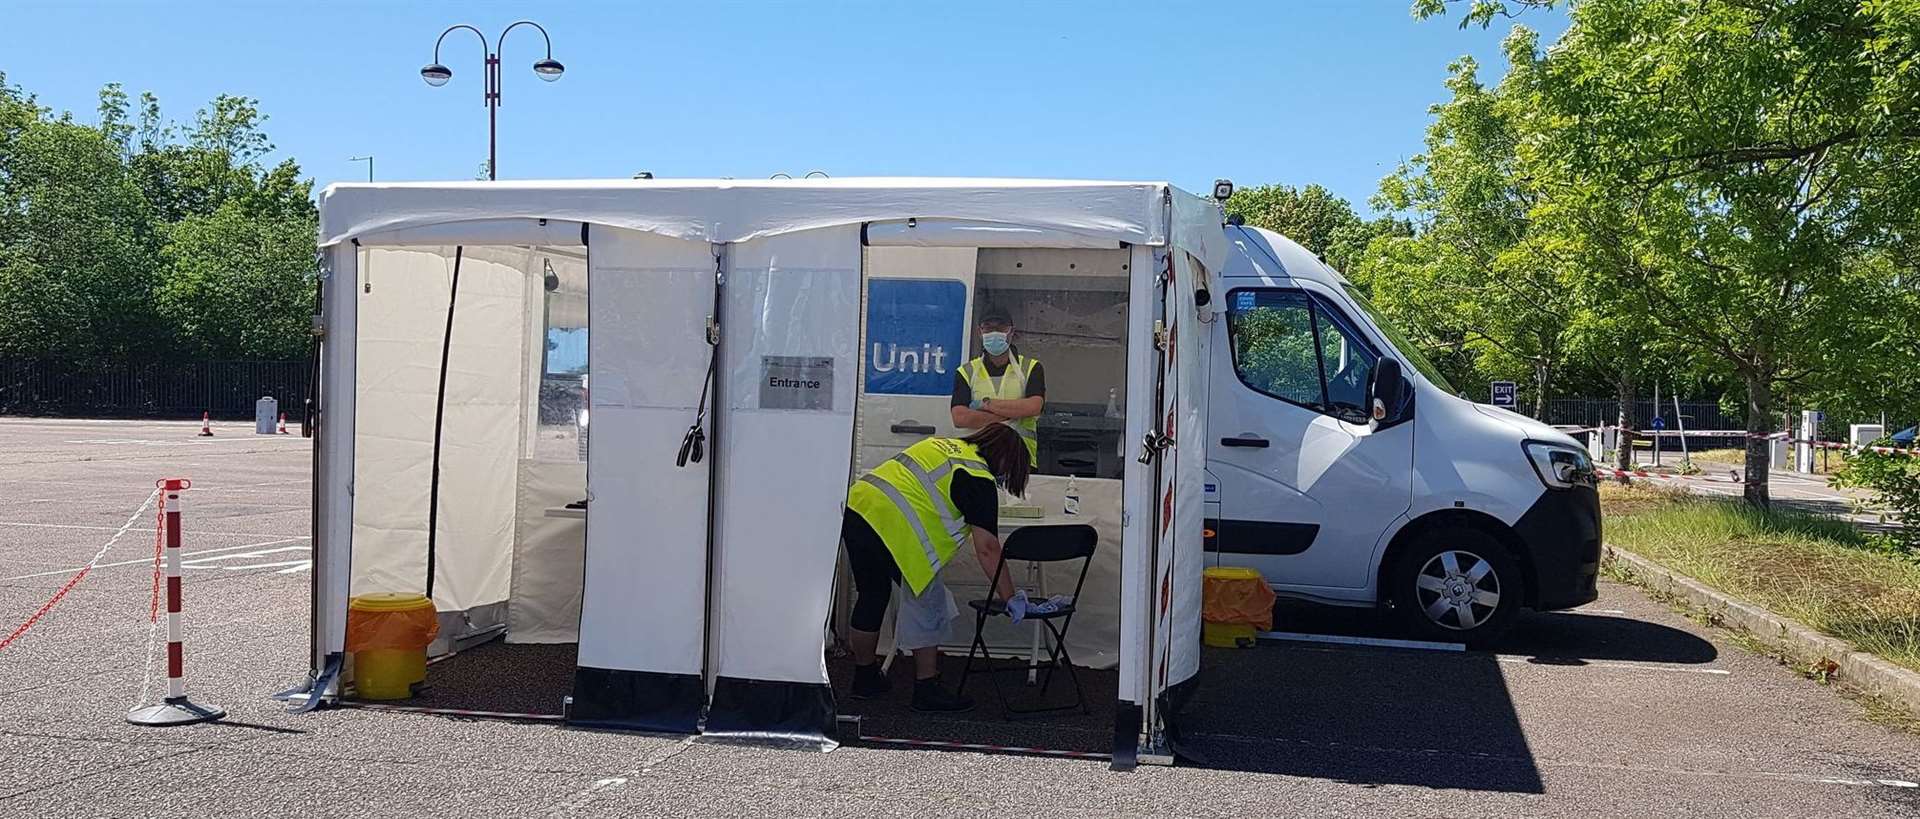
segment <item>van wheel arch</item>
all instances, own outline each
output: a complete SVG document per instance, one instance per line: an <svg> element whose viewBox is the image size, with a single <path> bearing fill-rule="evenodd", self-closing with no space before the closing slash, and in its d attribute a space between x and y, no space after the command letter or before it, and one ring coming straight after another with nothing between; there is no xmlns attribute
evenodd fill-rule
<svg viewBox="0 0 1920 819"><path fill-rule="evenodd" d="M1492 516L1476 510L1461 508L1448 508L1427 513L1409 522L1394 535L1375 568L1376 592L1375 605L1384 608L1389 602L1387 575L1403 551L1427 532L1449 526L1464 526L1478 530L1496 539L1520 567L1525 591L1523 605L1533 609L1537 604L1538 577L1531 555L1524 542L1511 527Z"/></svg>

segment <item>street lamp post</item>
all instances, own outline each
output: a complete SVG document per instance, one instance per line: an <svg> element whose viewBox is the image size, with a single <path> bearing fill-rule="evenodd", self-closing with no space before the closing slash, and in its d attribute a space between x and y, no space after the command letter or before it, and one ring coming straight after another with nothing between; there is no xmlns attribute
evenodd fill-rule
<svg viewBox="0 0 1920 819"><path fill-rule="evenodd" d="M564 66L552 58L550 37L544 28L533 21L521 20L511 24L502 31L490 48L485 34L471 25L459 24L446 28L435 42L433 62L421 69L420 73L424 81L435 87L443 86L451 80L453 71L439 61L439 49L446 36L456 29L467 29L480 38L485 56L485 73L483 85L483 98L489 112L489 143L488 180L497 179L497 109L501 102L501 52L505 36L513 29L523 25L531 26L540 31L546 43L546 57L532 64L533 72L543 80L550 82L557 80L564 71Z"/></svg>
<svg viewBox="0 0 1920 819"><path fill-rule="evenodd" d="M374 155L368 155L366 156L359 156L349 157L349 161L357 162L362 161L367 162L367 181L370 183L374 181Z"/></svg>

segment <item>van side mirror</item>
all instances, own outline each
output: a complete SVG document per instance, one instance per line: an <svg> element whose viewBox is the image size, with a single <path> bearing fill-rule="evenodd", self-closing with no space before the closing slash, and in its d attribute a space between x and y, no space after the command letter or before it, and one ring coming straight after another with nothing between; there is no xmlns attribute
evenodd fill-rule
<svg viewBox="0 0 1920 819"><path fill-rule="evenodd" d="M1396 401L1404 387L1404 378L1400 362L1392 358L1382 358L1375 366L1368 396L1371 416L1374 421L1387 421L1389 410L1389 401Z"/></svg>

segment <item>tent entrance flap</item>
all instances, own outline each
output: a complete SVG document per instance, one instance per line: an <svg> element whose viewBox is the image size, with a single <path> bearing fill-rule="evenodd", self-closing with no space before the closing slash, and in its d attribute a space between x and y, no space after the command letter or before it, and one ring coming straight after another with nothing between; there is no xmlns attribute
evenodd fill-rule
<svg viewBox="0 0 1920 819"><path fill-rule="evenodd" d="M833 700L824 662L824 638L852 445L861 255L859 227L851 225L776 236L729 246L721 332L723 359L716 405L718 434L712 457L719 461L720 500L716 509L712 701L704 730L705 735L831 747Z"/></svg>
<svg viewBox="0 0 1920 819"><path fill-rule="evenodd" d="M1116 755L1171 763L1177 750L1177 714L1197 680L1200 640L1200 590L1203 568L1205 456L1205 366L1210 336L1203 323L1212 321L1212 308L1199 306L1195 294L1206 286L1206 269L1178 246L1155 254L1153 292L1159 318L1152 332L1156 411L1143 438L1141 461L1150 467L1155 491L1149 509L1148 557L1137 569L1149 571L1147 582L1133 588L1136 599L1144 592L1140 635L1146 650L1141 664L1133 668L1139 687L1132 702L1139 708L1138 723L1130 711L1123 722L1116 722ZM1131 746L1119 732L1138 727L1138 741Z"/></svg>
<svg viewBox="0 0 1920 819"><path fill-rule="evenodd" d="M688 734L696 732L707 695L704 634L706 628L709 470L712 458L677 468L675 459L706 379L710 353L706 330L715 284L715 249L708 244L595 225L589 228L592 334L588 340L590 377L585 578L578 661L569 720L575 724Z"/></svg>

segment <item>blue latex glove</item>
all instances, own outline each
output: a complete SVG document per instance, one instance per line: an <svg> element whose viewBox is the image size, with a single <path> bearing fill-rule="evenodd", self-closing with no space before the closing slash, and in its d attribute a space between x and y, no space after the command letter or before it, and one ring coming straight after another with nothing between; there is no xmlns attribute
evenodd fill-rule
<svg viewBox="0 0 1920 819"><path fill-rule="evenodd" d="M1062 610L1072 603L1073 599L1071 595L1060 594L1054 595L1043 601L1036 603L1028 601L1026 614L1037 615L1051 614Z"/></svg>
<svg viewBox="0 0 1920 819"><path fill-rule="evenodd" d="M1029 604L1028 598L1025 589L1017 590L1011 599L1007 602L1005 606L1011 622L1016 624L1022 621L1026 616Z"/></svg>
<svg viewBox="0 0 1920 819"><path fill-rule="evenodd" d="M984 399L979 399L977 398L970 401L969 408L977 411L982 409L984 404Z"/></svg>

